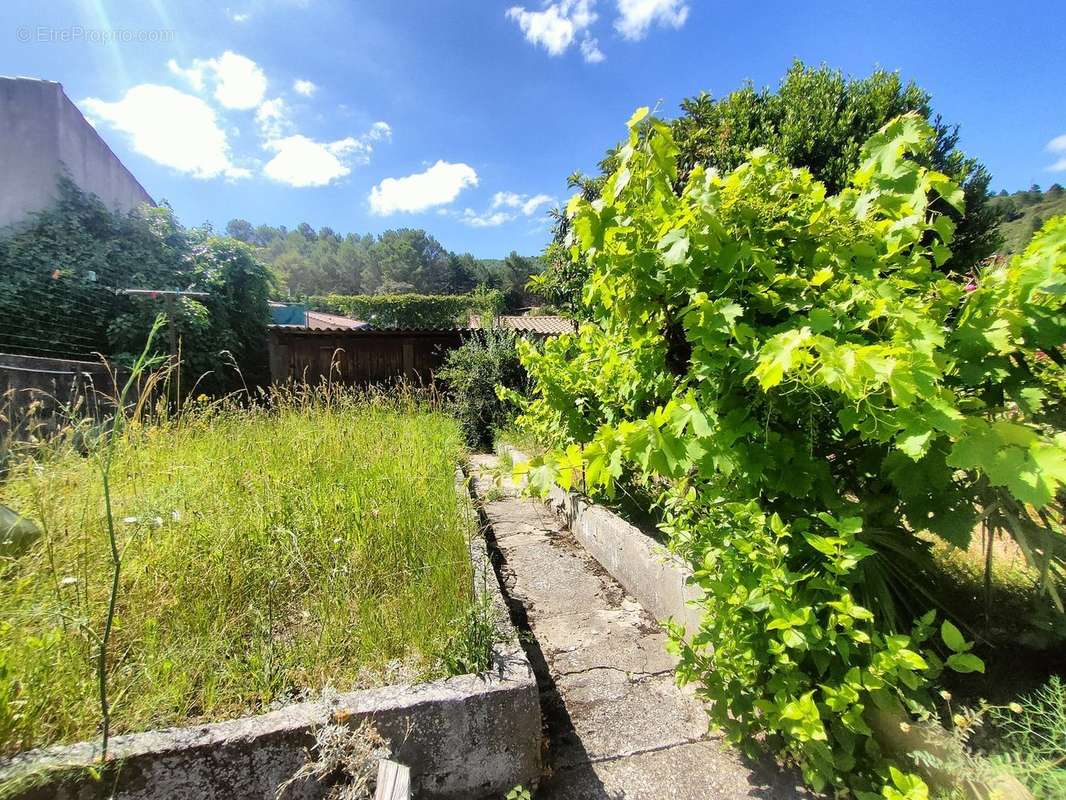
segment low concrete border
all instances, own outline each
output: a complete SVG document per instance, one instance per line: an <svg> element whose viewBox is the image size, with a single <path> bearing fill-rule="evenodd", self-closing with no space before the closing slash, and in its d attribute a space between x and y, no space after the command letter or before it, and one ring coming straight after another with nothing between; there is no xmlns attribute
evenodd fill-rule
<svg viewBox="0 0 1066 800"><path fill-rule="evenodd" d="M492 671L412 685L395 685L341 694L328 701L297 703L269 713L193 727L167 729L113 738L110 752L121 767L110 780L57 779L11 796L20 800L84 800L108 797L117 800L273 800L276 790L305 763L315 729L335 721L354 726L368 719L393 747L393 760L410 766L413 792L418 798L469 800L501 796L518 784L535 782L541 773L541 722L538 690L532 668L512 626L503 594L490 562L484 537L475 534L469 542L476 590L490 596L502 640L494 646ZM100 754L96 743L32 750L0 765L0 781L30 766L91 765ZM311 780L290 786L284 800L319 800L330 786ZM462 471L456 473L463 496L468 496Z"/></svg>
<svg viewBox="0 0 1066 800"><path fill-rule="evenodd" d="M574 537L627 592L658 620L670 618L683 625L690 635L698 630L702 617L701 610L689 604L704 596L699 588L689 583L692 572L688 565L645 531L623 519L611 510L591 502L585 497L553 485L545 499L551 508L566 518ZM513 447L506 446L515 463L529 460L529 456Z"/></svg>
<svg viewBox="0 0 1066 800"><path fill-rule="evenodd" d="M697 632L703 612L689 604L703 596L701 590L687 582L692 573L688 565L645 532L604 507L591 503L587 499L554 486L549 492L548 503L567 518L574 536L604 568L615 579L647 610L660 621L669 618L684 625L689 634Z"/></svg>

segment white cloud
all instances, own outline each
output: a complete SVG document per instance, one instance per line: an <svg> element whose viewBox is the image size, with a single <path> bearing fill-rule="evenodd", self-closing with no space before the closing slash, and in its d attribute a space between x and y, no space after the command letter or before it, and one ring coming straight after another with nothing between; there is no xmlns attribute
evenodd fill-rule
<svg viewBox="0 0 1066 800"><path fill-rule="evenodd" d="M257 124L263 137L268 140L280 138L291 131L292 125L289 115L289 108L283 99L279 97L263 102L256 111L255 118Z"/></svg>
<svg viewBox="0 0 1066 800"><path fill-rule="evenodd" d="M688 18L689 6L682 0L617 0L619 17L615 22L615 27L622 36L631 40L639 40L645 37L650 27L655 23L667 27L680 28Z"/></svg>
<svg viewBox="0 0 1066 800"><path fill-rule="evenodd" d="M204 66L197 66L202 62L194 61L194 66L187 68L182 68L174 59L170 59L167 63L168 68L171 73L186 80L195 91L202 91L204 87Z"/></svg>
<svg viewBox="0 0 1066 800"><path fill-rule="evenodd" d="M344 161L350 147L351 138L329 143L317 142L303 135L297 134L287 137L269 140L263 147L275 153L274 157L265 165L263 171L271 179L295 187L323 186L350 173L350 168Z"/></svg>
<svg viewBox="0 0 1066 800"><path fill-rule="evenodd" d="M473 209L465 208L460 219L463 223L475 227L494 227L513 220L515 216L502 211L483 215L478 215Z"/></svg>
<svg viewBox="0 0 1066 800"><path fill-rule="evenodd" d="M110 103L97 98L85 98L79 105L94 122L102 122L127 135L134 150L155 162L201 179L223 176L230 178L249 177L249 171L232 164L226 133L220 125L213 109L201 99L168 86L141 84L129 89L121 100Z"/></svg>
<svg viewBox="0 0 1066 800"><path fill-rule="evenodd" d="M390 140L392 134L392 130L388 123L382 121L378 121L373 124L368 132L364 137L366 140L373 141Z"/></svg>
<svg viewBox="0 0 1066 800"><path fill-rule="evenodd" d="M523 200L522 196L516 193L507 191L501 191L494 194L491 203L491 209L495 209L503 207L517 208L522 205Z"/></svg>
<svg viewBox="0 0 1066 800"><path fill-rule="evenodd" d="M539 194L531 196L508 191L502 191L494 193L490 206L490 212L503 208L519 209L523 215L529 216L535 213L541 205L552 202L554 198L546 194Z"/></svg>
<svg viewBox="0 0 1066 800"><path fill-rule="evenodd" d="M303 79L298 79L294 81L293 86L294 91L299 94L306 97L310 97L315 94L318 88L312 81Z"/></svg>
<svg viewBox="0 0 1066 800"><path fill-rule="evenodd" d="M509 191L501 191L494 194L488 210L480 215L471 208L466 208L459 217L460 221L473 227L494 227L517 219L521 216L533 216L541 206L553 202L554 198L546 194L539 194L532 196L525 195Z"/></svg>
<svg viewBox="0 0 1066 800"><path fill-rule="evenodd" d="M376 122L367 133L358 138L349 136L332 142L319 142L301 134L297 134L269 139L264 144L264 148L276 154L263 168L264 174L276 181L295 187L307 187L324 186L351 173L352 166L360 166L368 164L375 142L390 138L391 130L385 122ZM272 118L262 124L268 128L277 124ZM272 102L268 101L260 107L260 112Z"/></svg>
<svg viewBox="0 0 1066 800"><path fill-rule="evenodd" d="M592 64L599 63L605 60L605 56L598 46L598 39L585 36L580 44L580 50L585 61Z"/></svg>
<svg viewBox="0 0 1066 800"><path fill-rule="evenodd" d="M463 189L478 185L478 178L475 169L464 163L451 163L440 160L424 171L399 178L386 178L372 188L369 197L370 207L373 214L384 216L399 212L421 212L433 207L445 205L453 201Z"/></svg>
<svg viewBox="0 0 1066 800"><path fill-rule="evenodd" d="M1048 171L1066 171L1066 134L1062 134L1050 140L1046 146L1046 150L1055 155L1059 156L1058 160L1048 167Z"/></svg>
<svg viewBox="0 0 1066 800"><path fill-rule="evenodd" d="M522 213L527 216L533 215L541 205L552 203L555 199L546 194L539 194L526 199L522 205Z"/></svg>
<svg viewBox="0 0 1066 800"><path fill-rule="evenodd" d="M251 13L245 13L235 12L227 8L226 11L227 16L235 23L239 24L248 21L251 17Z"/></svg>
<svg viewBox="0 0 1066 800"><path fill-rule="evenodd" d="M213 59L195 59L190 67L183 68L172 58L167 64L172 73L186 79L195 90L202 91L208 76L214 82L214 96L221 105L230 109L247 110L259 106L267 89L267 79L262 69L251 59L231 51L225 51L220 57Z"/></svg>
<svg viewBox="0 0 1066 800"><path fill-rule="evenodd" d="M574 41L578 34L585 30L596 21L597 15L594 10L596 0L559 0L559 2L549 3L540 11L531 11L519 6L511 7L506 13L507 17L517 22L525 37L530 43L544 47L550 55L557 56L565 52Z"/></svg>

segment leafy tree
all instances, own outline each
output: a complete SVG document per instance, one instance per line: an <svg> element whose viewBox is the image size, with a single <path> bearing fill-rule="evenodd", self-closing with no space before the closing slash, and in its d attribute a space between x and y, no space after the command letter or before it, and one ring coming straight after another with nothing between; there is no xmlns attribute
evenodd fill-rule
<svg viewBox="0 0 1066 800"><path fill-rule="evenodd" d="M528 287L531 277L539 271L540 265L539 260L521 256L516 251L512 251L503 262L504 289L509 307L516 308L527 306L534 302L534 294Z"/></svg>
<svg viewBox="0 0 1066 800"><path fill-rule="evenodd" d="M279 288L290 296L337 294L459 294L469 292L480 284L503 290L514 307L531 304L535 299L524 287L530 276L540 270L540 258L526 258L513 253L511 260L477 259L469 254L451 253L426 230L405 228L385 231L378 236L349 234L343 237L327 225L316 232L308 223L301 223L294 231L268 226L253 227L245 220L233 219L226 228L234 237L254 245L260 258L272 268Z"/></svg>
<svg viewBox="0 0 1066 800"><path fill-rule="evenodd" d="M447 264L442 280L442 289L445 293L454 294L462 294L472 291L476 285L477 262L471 254L459 255L451 252L448 257Z"/></svg>
<svg viewBox="0 0 1066 800"><path fill-rule="evenodd" d="M234 219L227 222L226 230L226 234L230 237L246 243L254 243L255 237L255 230L251 223L242 219Z"/></svg>
<svg viewBox="0 0 1066 800"><path fill-rule="evenodd" d="M705 92L681 102L681 115L671 122L677 149L678 188L696 166L729 172L748 159L749 152L761 146L793 166L806 168L833 193L840 190L858 165L862 145L888 121L904 113L916 113L933 125L935 144L921 155L924 166L943 172L963 188L967 211L965 217L939 200L937 210L949 216L957 225L951 260L940 267L967 276L980 261L994 253L998 245L998 214L987 202L990 176L981 163L957 150L958 130L933 115L930 95L914 83L904 83L897 73L878 70L864 78L851 78L827 67L809 67L796 61L775 90L755 88L750 84L718 100ZM594 179L575 174L569 181L587 198L597 194L605 176L615 171L619 152L616 147L601 163L601 175ZM577 283L572 263L550 247L547 256L552 269L571 272L571 276L545 276L545 288ZM567 224L556 225L554 242L569 250Z"/></svg>
<svg viewBox="0 0 1066 800"><path fill-rule="evenodd" d="M629 136L595 203L578 196L567 206L575 253L591 269L584 293L590 318L576 334L518 348L534 388L519 422L558 447L519 468L535 490L583 476L585 491L610 494L627 478L661 493L662 529L672 549L688 560L706 612L697 631L670 628L683 680L697 683L716 723L747 750L769 747L797 765L814 789L855 794L921 785L918 779L891 772L872 737L873 708L931 714L931 691L945 665L962 673L984 669L953 625L940 625L942 659L928 645L935 617L911 586L927 567L925 531L965 548L978 522L1011 534L1047 580L1051 600L1066 566L1061 499L1066 477L1066 435L1048 426L1042 414L1047 392L1034 368L1047 357L1058 362L1066 331L1066 216L1048 223L1021 257L984 266L971 286L944 275L965 201L963 188L929 165L941 139L920 112L891 120L860 149L855 169L837 191L763 147L729 172L683 167L673 128L640 110L629 123Z"/></svg>
<svg viewBox="0 0 1066 800"><path fill-rule="evenodd" d="M311 309L344 315L385 327L444 328L466 325L471 314L479 314L485 317L497 316L504 304L504 296L498 291L478 286L474 292L459 295L389 294L361 295L341 295L337 294L309 296L305 299Z"/></svg>

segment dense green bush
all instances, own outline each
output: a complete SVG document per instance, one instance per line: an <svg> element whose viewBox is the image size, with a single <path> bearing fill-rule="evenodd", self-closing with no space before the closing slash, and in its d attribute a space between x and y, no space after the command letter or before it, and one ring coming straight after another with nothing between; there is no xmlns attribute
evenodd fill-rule
<svg viewBox="0 0 1066 800"><path fill-rule="evenodd" d="M814 67L795 61L776 88L756 88L750 83L717 99L705 91L682 101L679 115L669 123L675 138L674 158L678 166L677 190L696 166L725 173L745 162L752 148L763 147L792 166L805 168L833 194L843 188L858 165L864 142L890 120L908 112L919 115L933 126L934 136L930 146L915 156L923 165L947 175L964 190L966 215L946 203L934 200L935 210L948 216L956 223L951 259L945 267L966 275L995 250L1000 239L997 229L1001 214L988 200L989 173L981 163L957 149L958 130L933 112L931 95L913 82L905 83L897 73L879 69L864 77L851 77L824 65ZM537 289L554 303L565 306L567 297L579 301L590 267L583 260L573 261L561 245L570 228L566 216L556 219L552 243L543 255L547 266ZM618 167L619 151L617 147L607 153L596 176L572 175L568 183L590 201L598 197L608 176Z"/></svg>
<svg viewBox="0 0 1066 800"><path fill-rule="evenodd" d="M525 371L519 362L514 331L491 328L472 333L462 346L447 353L444 367L437 375L446 382L450 408L459 421L468 444L473 447L486 448L492 446L494 433L506 427L514 420L514 404L498 394L496 387L501 386L511 391L525 390L527 381Z"/></svg>
<svg viewBox="0 0 1066 800"><path fill-rule="evenodd" d="M336 294L311 296L307 298L308 307L314 310L339 314L368 322L378 327L436 328L466 327L470 313L486 315L497 314L503 305L503 294L497 290L479 290L469 294L449 295L399 294L395 295L340 295Z"/></svg>
<svg viewBox="0 0 1066 800"><path fill-rule="evenodd" d="M118 214L109 210L94 196L83 194L70 180L61 179L56 203L20 226L0 234L0 351L57 357L95 358L101 353L123 364L143 349L153 318L166 308L162 299L119 295L121 289L194 289L208 292L209 298L181 300L173 320L182 341L183 385L190 386L202 376L201 391L227 391L243 385L233 366L236 361L249 385L266 381L266 332L270 276L245 244L212 236L209 231L181 228L168 208L149 208L142 214ZM169 338L165 329L156 346L165 349Z"/></svg>
<svg viewBox="0 0 1066 800"><path fill-rule="evenodd" d="M591 322L539 349L519 343L535 391L520 421L564 446L519 468L538 490L555 481L568 488L581 468L587 491L611 493L619 479L634 477L659 491L669 545L691 563L706 613L698 631L671 629L683 680L698 683L717 723L748 750L766 746L797 765L814 788L863 795L893 783L900 792L913 781L889 769L866 723L869 708L900 705L918 716L932 713L931 689L945 665L960 672L984 669L955 628L945 623L934 647L926 643L935 630L933 612L916 615L913 576L921 571L928 545L914 533L925 529L964 547L978 522L1010 531L1046 576L1061 572L1065 550L1057 498L1066 479L1066 435L1048 427L1039 415L1047 394L1033 370L1044 352L1057 361L1066 333L1066 217L1049 224L1021 258L991 266L970 285L944 273L964 193L949 177L926 166L936 135L921 115L906 115L889 123L863 146L858 167L837 193L761 148L726 175L696 167L681 181L672 129L640 110L630 122L629 138L597 201L576 197L569 206L571 257L591 267L585 295Z"/></svg>
<svg viewBox="0 0 1066 800"><path fill-rule="evenodd" d="M269 313L270 276L265 267L257 261L249 247L233 239L210 236L190 243L188 279L195 288L208 294L207 298L184 298L178 303L174 321L180 339L183 389L216 394L244 387L265 386L269 381L266 344ZM156 314L165 309L161 302L150 298L132 298L126 311L118 315L107 328L112 349L120 354L120 360L128 360L126 355L143 346L145 334ZM161 338L155 349L166 348L166 341Z"/></svg>

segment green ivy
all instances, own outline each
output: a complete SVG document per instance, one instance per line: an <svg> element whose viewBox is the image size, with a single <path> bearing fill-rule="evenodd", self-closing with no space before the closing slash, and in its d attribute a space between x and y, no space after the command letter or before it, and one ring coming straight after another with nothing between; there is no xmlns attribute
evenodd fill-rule
<svg viewBox="0 0 1066 800"><path fill-rule="evenodd" d="M918 797L925 786L884 759L866 719L874 706L900 707L920 717L933 713L930 692L945 665L962 672L984 669L956 629L944 627L933 647L934 612L927 611L929 587L914 586L928 570L928 542L914 533L924 529L965 547L979 522L1010 531L1053 585L1066 557L1060 498L1066 477L1066 436L1049 425L1041 410L1048 400L1037 366L1048 357L1057 363L1066 333L1066 217L1050 222L1022 257L988 266L974 282L944 272L956 227L949 214L965 213L962 190L943 174L925 167L936 133L919 115L893 119L867 142L851 180L835 195L813 177L759 148L728 175L695 167L678 192L677 149L669 127L641 110L629 122L629 138L597 199L576 195L568 205L571 257L590 266L585 298L590 323L541 347L518 345L534 386L519 423L560 446L556 452L516 467L535 491L583 477L586 492L612 494L620 482L637 480L659 492L669 546L690 562L706 613L698 630L670 629L683 680L697 683L717 724L746 749L768 748L797 766L813 788L861 796Z"/></svg>
<svg viewBox="0 0 1066 800"><path fill-rule="evenodd" d="M208 392L223 392L268 381L266 343L271 277L246 244L214 236L207 230L182 228L168 207L148 208L142 213L119 214L109 210L97 197L83 193L67 178L60 179L55 203L16 228L5 230L0 237L0 351L58 358L97 359L101 354L129 367L143 349L155 317L167 310L163 299L120 294L123 289L194 289L208 293L208 298L185 298L177 304L173 321L182 345L182 388ZM153 344L156 353L168 353L169 330L165 328Z"/></svg>

